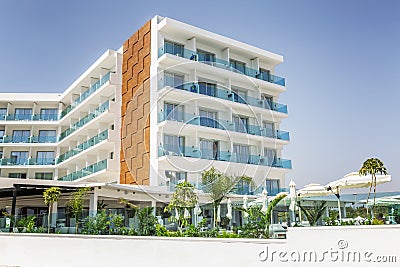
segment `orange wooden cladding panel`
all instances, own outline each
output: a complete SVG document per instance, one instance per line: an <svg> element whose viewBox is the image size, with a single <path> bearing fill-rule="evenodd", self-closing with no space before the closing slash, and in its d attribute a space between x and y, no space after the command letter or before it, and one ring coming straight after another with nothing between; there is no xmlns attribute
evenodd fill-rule
<svg viewBox="0 0 400 267"><path fill-rule="evenodd" d="M151 24L149 20L123 44L122 83L122 103L121 114L122 118L121 141L120 183L125 184L149 185L149 176L150 166L149 151L150 129L149 121L150 117L150 62Z"/></svg>

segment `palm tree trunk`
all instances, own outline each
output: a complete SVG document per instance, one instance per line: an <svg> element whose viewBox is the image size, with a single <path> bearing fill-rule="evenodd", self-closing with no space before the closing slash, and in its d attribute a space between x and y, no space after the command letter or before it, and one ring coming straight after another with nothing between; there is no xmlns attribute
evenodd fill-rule
<svg viewBox="0 0 400 267"><path fill-rule="evenodd" d="M52 206L52 204L49 204L49 208L48 212L47 221L48 235L50 232L50 218Z"/></svg>
<svg viewBox="0 0 400 267"><path fill-rule="evenodd" d="M367 218L369 216L368 205L369 200L372 189L373 183L373 177L371 183L369 190L368 196L367 199L367 203L366 207L367 211Z"/></svg>
<svg viewBox="0 0 400 267"><path fill-rule="evenodd" d="M374 200L373 204L372 211L374 211L376 198L376 175L373 175L374 183Z"/></svg>

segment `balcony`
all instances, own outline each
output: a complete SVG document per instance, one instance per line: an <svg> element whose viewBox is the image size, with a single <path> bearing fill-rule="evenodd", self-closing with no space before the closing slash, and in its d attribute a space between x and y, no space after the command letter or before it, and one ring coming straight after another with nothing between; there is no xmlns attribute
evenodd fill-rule
<svg viewBox="0 0 400 267"><path fill-rule="evenodd" d="M60 119L67 115L69 113L76 107L105 84L110 78L110 74L114 72L110 71L101 78L88 89L84 92L68 106L62 111L60 115Z"/></svg>
<svg viewBox="0 0 400 267"><path fill-rule="evenodd" d="M200 89L200 85L197 83L189 83L181 85L174 86L173 81L165 80L164 82L160 80L159 90L167 86L172 88L190 92L209 96L229 101L243 104L261 108L278 112L288 114L287 105L282 104L266 100L264 100L248 96L247 95L244 99L231 90L217 87L211 92L206 92Z"/></svg>
<svg viewBox="0 0 400 267"><path fill-rule="evenodd" d="M175 156L197 158L202 159L222 161L238 163L250 164L254 165L265 166L288 169L292 169L291 160L284 159L278 158L272 158L266 157L259 155L249 154L245 154L231 153L233 152L218 150L220 151L214 151L185 146L183 147L179 147L173 146L166 145L162 146L159 146L158 153L158 157L167 156Z"/></svg>
<svg viewBox="0 0 400 267"><path fill-rule="evenodd" d="M58 115L56 114L11 114L7 115L0 115L0 120L11 121L54 121L58 120Z"/></svg>
<svg viewBox="0 0 400 267"><path fill-rule="evenodd" d="M173 111L169 113L164 111L158 113L158 121L159 123L167 120L172 121L176 121L181 122L187 124L196 125L230 131L271 138L287 141L290 141L289 133L284 131L270 129L255 125L249 125L251 124L243 125L245 124L237 125L231 121L214 119L206 117L202 117L199 115L191 114L177 111Z"/></svg>
<svg viewBox="0 0 400 267"><path fill-rule="evenodd" d="M73 149L61 155L56 159L56 163L58 164L82 152L94 146L103 141L108 139L108 130L106 130L82 143Z"/></svg>
<svg viewBox="0 0 400 267"><path fill-rule="evenodd" d="M11 137L13 136L2 136L4 137L0 137L0 143L56 143L57 141L57 137L55 136L32 136L28 137L18 136Z"/></svg>
<svg viewBox="0 0 400 267"><path fill-rule="evenodd" d="M232 67L229 61L217 58L213 58L213 61L199 61L199 62L219 68L246 75L247 76L266 81L275 84L282 86L285 86L285 79L281 77L277 76L258 70L246 67L242 70L238 70ZM160 57L166 53L191 60L198 61L198 56L197 52L191 50L185 49L179 49L181 52L175 54L171 51L176 51L171 43L166 43L158 49L158 57Z"/></svg>
<svg viewBox="0 0 400 267"><path fill-rule="evenodd" d="M71 173L60 178L58 178L58 180L63 181L73 181L90 175L103 170L107 169L107 159L105 159L101 161L86 167L78 171Z"/></svg>
<svg viewBox="0 0 400 267"><path fill-rule="evenodd" d="M3 158L1 159L0 160L0 165L5 166L12 166L31 165L29 166L36 165L53 165L55 164L55 160L51 158L7 158Z"/></svg>
<svg viewBox="0 0 400 267"><path fill-rule="evenodd" d="M86 124L100 115L109 109L109 101L106 101L97 108L81 119L59 135L59 141L63 140L65 138L74 132L78 129L82 127Z"/></svg>

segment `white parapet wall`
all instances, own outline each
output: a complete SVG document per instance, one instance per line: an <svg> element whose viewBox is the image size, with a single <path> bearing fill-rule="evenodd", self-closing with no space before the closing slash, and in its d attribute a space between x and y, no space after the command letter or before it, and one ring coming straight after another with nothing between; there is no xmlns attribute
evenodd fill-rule
<svg viewBox="0 0 400 267"><path fill-rule="evenodd" d="M50 235L40 234L0 234L0 266L36 266L40 267L53 266L61 267L66 266L165 266L205 266L209 267L214 266L324 266L399 266L400 258L400 251L398 243L400 239L400 226L383 226L322 227L296 228L289 229L287 240L220 239L196 238L129 237L121 236Z"/></svg>

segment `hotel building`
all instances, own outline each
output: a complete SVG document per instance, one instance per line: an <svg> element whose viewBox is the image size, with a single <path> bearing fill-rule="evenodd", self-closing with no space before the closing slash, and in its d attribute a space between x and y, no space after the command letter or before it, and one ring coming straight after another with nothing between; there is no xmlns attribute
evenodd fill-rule
<svg viewBox="0 0 400 267"><path fill-rule="evenodd" d="M168 18L156 16L145 24L128 39L118 51L108 50L70 86L62 94L26 94L0 93L0 176L4 179L46 180L59 184L99 183L135 185L160 192L171 192L178 181L185 180L201 189L201 173L213 166L220 171L232 176L251 176L255 182L253 186L240 184L234 193L241 195L254 194L265 188L271 196L281 191L285 184L285 175L291 168L291 161L283 159L282 149L289 143L289 133L281 130L280 124L288 115L287 106L279 103L279 95L286 91L285 79L276 75L274 67L283 62L283 57L250 45Z"/></svg>

